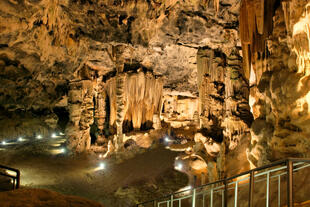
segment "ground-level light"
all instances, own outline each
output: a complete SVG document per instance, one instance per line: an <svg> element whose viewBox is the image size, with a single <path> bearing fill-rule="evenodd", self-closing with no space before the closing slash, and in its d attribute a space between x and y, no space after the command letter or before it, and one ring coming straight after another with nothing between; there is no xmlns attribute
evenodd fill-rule
<svg viewBox="0 0 310 207"><path fill-rule="evenodd" d="M56 138L57 137L56 133L53 133L51 136L52 138Z"/></svg>
<svg viewBox="0 0 310 207"><path fill-rule="evenodd" d="M183 166L183 164L181 163L177 163L179 164L176 164L175 168L178 170L182 170Z"/></svg>
<svg viewBox="0 0 310 207"><path fill-rule="evenodd" d="M1 143L2 145L6 145L7 144L6 141L2 141Z"/></svg>
<svg viewBox="0 0 310 207"><path fill-rule="evenodd" d="M105 169L105 163L101 162L99 164L99 169L101 170Z"/></svg>
<svg viewBox="0 0 310 207"><path fill-rule="evenodd" d="M171 141L167 135L164 139L165 142L170 142Z"/></svg>
<svg viewBox="0 0 310 207"><path fill-rule="evenodd" d="M38 139L42 139L42 135L37 135L36 138Z"/></svg>
<svg viewBox="0 0 310 207"><path fill-rule="evenodd" d="M19 137L18 140L20 142L24 141L23 137Z"/></svg>

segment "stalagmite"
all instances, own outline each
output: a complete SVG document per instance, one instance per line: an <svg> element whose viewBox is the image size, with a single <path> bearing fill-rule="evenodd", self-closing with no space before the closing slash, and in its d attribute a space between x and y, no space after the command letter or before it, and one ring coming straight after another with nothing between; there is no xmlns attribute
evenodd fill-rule
<svg viewBox="0 0 310 207"><path fill-rule="evenodd" d="M105 91L100 90L97 94L96 99L95 113L94 118L96 123L99 130L99 134L97 138L96 142L101 144L107 141L104 138L104 132L106 116L106 95Z"/></svg>
<svg viewBox="0 0 310 207"><path fill-rule="evenodd" d="M93 84L90 80L83 80L82 81L74 82L70 83L69 97L68 99L70 119L66 129L66 134L68 137L68 147L72 150L77 152L81 152L90 148L91 141L90 136L90 126L93 122L93 111L94 107L93 98L94 95Z"/></svg>

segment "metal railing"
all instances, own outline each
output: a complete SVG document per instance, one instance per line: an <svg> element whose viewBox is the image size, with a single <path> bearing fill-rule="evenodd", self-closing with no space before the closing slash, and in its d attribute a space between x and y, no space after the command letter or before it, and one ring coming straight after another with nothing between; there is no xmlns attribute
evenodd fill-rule
<svg viewBox="0 0 310 207"><path fill-rule="evenodd" d="M256 183L262 182L266 182L265 194L266 201L265 206L270 207L270 184L271 180L276 180L277 184L277 206L279 207L286 203L287 207L293 207L293 173L300 171L302 169L310 167L310 159L300 158L287 158L289 159L282 160L260 167L253 169L237 175L191 189L175 193L153 200L141 203L136 205L138 207L152 206L153 207L173 207L175 206L182 207L182 201L188 201L186 206L196 207L205 206L213 207L216 206L227 207L228 205L228 199L235 199L229 205L230 206L238 207L238 196L239 188L248 186L248 192L247 199L249 207L254 207L254 187ZM286 202L282 201L285 196L281 195L281 188L284 188L281 184L281 178L283 178L286 177ZM214 205L214 196L221 197L221 202ZM207 194L210 202L206 204L205 198ZM228 196L228 191L233 191L232 195ZM200 203L197 202L199 199Z"/></svg>
<svg viewBox="0 0 310 207"><path fill-rule="evenodd" d="M1 165L0 164L0 169L4 170L4 172L0 171L0 176L6 177L11 179L12 181L12 189L15 190L13 189L18 189L20 186L20 171L17 169L16 169L9 167ZM1 185L0 188L1 190Z"/></svg>

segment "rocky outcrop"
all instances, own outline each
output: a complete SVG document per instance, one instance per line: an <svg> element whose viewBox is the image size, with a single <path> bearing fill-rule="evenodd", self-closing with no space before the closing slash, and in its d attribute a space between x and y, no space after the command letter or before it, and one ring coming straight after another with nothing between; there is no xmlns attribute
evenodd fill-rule
<svg viewBox="0 0 310 207"><path fill-rule="evenodd" d="M218 177L222 177L227 173L225 169L226 163L233 158L228 156L230 152L236 150L241 143L241 139L249 135L249 128L252 121L252 117L248 103L248 97L249 91L247 83L242 75L241 58L236 51L232 51L231 54L227 55L218 50L214 50L209 48L203 48L198 51L197 57L198 67L199 108L200 118L201 135L205 139L198 139L204 144L206 152L211 157L215 157L216 159L207 158L210 165L216 166L214 162L217 162ZM212 151L209 146L213 146L213 142L217 142L216 152ZM244 160L246 155L244 151ZM218 147L219 143L222 146ZM211 142L207 140L212 140Z"/></svg>
<svg viewBox="0 0 310 207"><path fill-rule="evenodd" d="M308 84L309 74L308 70L309 66L309 27L310 17L308 13L309 3L305 0L299 1L293 0L291 1L282 1L281 4L275 4L275 1L268 1L269 5L260 5L261 11L264 11L263 16L256 18L259 23L254 26L253 19L255 17L243 9L240 16L241 35L243 43L243 49L249 54L247 63L250 70L248 71L249 81L251 85L250 98L250 104L255 120L251 128L251 146L248 154L248 158L253 167L262 165L272 161L291 156L305 157L309 157L309 113L308 108L309 100L308 96L309 90ZM254 7L250 1L243 1L242 7ZM273 16L273 22L269 17Z"/></svg>
<svg viewBox="0 0 310 207"><path fill-rule="evenodd" d="M199 127L199 122L197 123L195 122L196 114L198 114L198 98L194 96L186 96L186 94L175 94L166 92L166 93L163 97L163 101L161 113L161 118L165 123L169 123L171 127L175 128L188 127Z"/></svg>
<svg viewBox="0 0 310 207"><path fill-rule="evenodd" d="M69 116L69 122L66 129L66 134L68 138L67 143L68 146L72 151L81 152L90 148L91 141L90 132L90 126L94 120L94 104L93 100L94 94L94 90L93 83L87 79L83 81L79 81L70 83L69 96L68 100Z"/></svg>
<svg viewBox="0 0 310 207"><path fill-rule="evenodd" d="M82 122L83 128L91 128L97 138L97 142L106 143L103 137L115 133L107 130L107 115L103 111L105 97L105 83L119 72L122 77L122 69L126 70L126 66L136 64L151 71L153 75L162 77L163 87L170 91L185 92L197 97L197 84L196 55L199 47L208 46L214 49L218 48L228 54L238 43L237 23L240 3L236 0L208 1L107 1L44 0L34 1L25 0L18 1L5 0L0 2L0 78L1 82L0 91L0 104L5 111L26 110L31 114L33 110L43 110L47 109L52 113L55 107L60 107L70 112L71 123L67 127L73 129L72 118L83 115L79 112L72 111L72 105L81 105L71 101L69 85L73 82L83 82L88 80L93 83L95 103L91 107L95 109L94 125L89 121ZM153 109L141 120L138 112L133 112L133 116L122 112L125 108L117 108L119 120L117 122L119 134L128 120L135 119L133 128L137 128L147 120L153 120L152 116L157 109ZM70 132L71 137L78 137L75 129ZM123 102L120 94L118 101ZM68 105L65 100L69 97ZM118 77L121 84L122 78ZM119 107L125 104L119 103ZM122 87L117 87L122 91Z"/></svg>

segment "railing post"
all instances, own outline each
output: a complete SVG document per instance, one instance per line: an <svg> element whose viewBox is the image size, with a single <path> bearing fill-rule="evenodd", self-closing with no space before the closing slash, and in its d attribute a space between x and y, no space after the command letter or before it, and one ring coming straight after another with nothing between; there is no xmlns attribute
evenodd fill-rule
<svg viewBox="0 0 310 207"><path fill-rule="evenodd" d="M213 207L213 187L210 191L210 207Z"/></svg>
<svg viewBox="0 0 310 207"><path fill-rule="evenodd" d="M173 199L173 194L171 194L171 200L170 198L171 202L171 205L169 206L173 207L173 201L174 197Z"/></svg>
<svg viewBox="0 0 310 207"><path fill-rule="evenodd" d="M287 206L289 207L293 207L293 164L291 160L288 160L287 163Z"/></svg>
<svg viewBox="0 0 310 207"><path fill-rule="evenodd" d="M224 197L224 190L222 190L222 207L224 207L224 202L225 204Z"/></svg>
<svg viewBox="0 0 310 207"><path fill-rule="evenodd" d="M254 181L255 177L254 175L254 171L252 171L250 172L250 176L249 191L249 205L247 206L252 207L253 207L254 191Z"/></svg>
<svg viewBox="0 0 310 207"><path fill-rule="evenodd" d="M192 207L196 207L196 190L194 187L192 195Z"/></svg>
<svg viewBox="0 0 310 207"><path fill-rule="evenodd" d="M227 181L225 178L224 183L224 207L227 207Z"/></svg>
<svg viewBox="0 0 310 207"><path fill-rule="evenodd" d="M20 170L16 171L16 175L17 179L16 184L16 188L17 190L20 186L20 171L18 171Z"/></svg>
<svg viewBox="0 0 310 207"><path fill-rule="evenodd" d="M204 207L205 205L205 194L203 192L202 197L202 206Z"/></svg>
<svg viewBox="0 0 310 207"><path fill-rule="evenodd" d="M281 178L279 174L278 179L278 207L281 207Z"/></svg>
<svg viewBox="0 0 310 207"><path fill-rule="evenodd" d="M234 207L237 207L238 199L238 181L236 181L235 184L235 194Z"/></svg>
<svg viewBox="0 0 310 207"><path fill-rule="evenodd" d="M269 194L270 188L269 190L270 178L270 172L267 172L266 187L266 207L269 207Z"/></svg>
<svg viewBox="0 0 310 207"><path fill-rule="evenodd" d="M156 207L156 200L153 200L153 207Z"/></svg>

